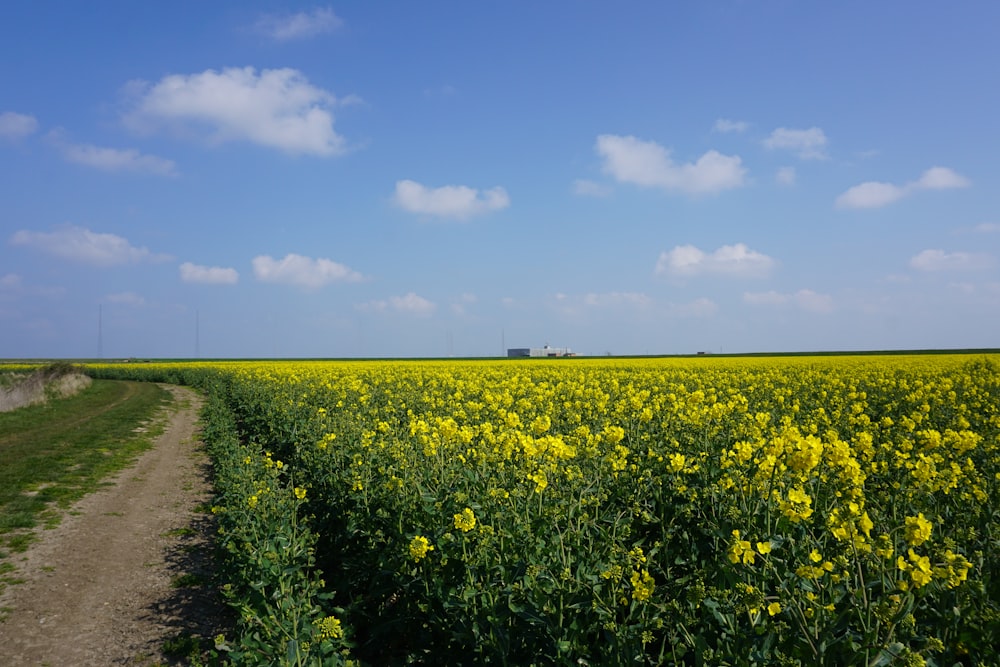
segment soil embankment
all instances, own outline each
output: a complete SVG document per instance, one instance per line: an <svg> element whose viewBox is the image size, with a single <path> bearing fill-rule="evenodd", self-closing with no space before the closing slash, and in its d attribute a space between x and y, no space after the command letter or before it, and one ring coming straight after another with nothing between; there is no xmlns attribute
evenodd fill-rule
<svg viewBox="0 0 1000 667"><path fill-rule="evenodd" d="M50 396L60 398L71 396L90 385L91 379L70 366L59 364L40 369L5 387L0 387L0 413L46 402Z"/></svg>

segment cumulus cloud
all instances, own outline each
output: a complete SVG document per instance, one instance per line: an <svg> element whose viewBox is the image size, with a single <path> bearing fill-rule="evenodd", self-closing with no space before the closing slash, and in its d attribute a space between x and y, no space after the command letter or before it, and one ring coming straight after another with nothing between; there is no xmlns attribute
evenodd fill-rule
<svg viewBox="0 0 1000 667"><path fill-rule="evenodd" d="M342 264L323 258L314 259L296 254L289 254L279 261L267 255L256 256L252 261L254 274L258 281L310 288L318 288L333 282L360 282L364 277L359 273Z"/></svg>
<svg viewBox="0 0 1000 667"><path fill-rule="evenodd" d="M176 166L173 161L152 155L143 154L135 149L118 149L66 142L59 130L48 133L49 140L55 144L67 161L107 171L124 171L143 172L166 176L176 175Z"/></svg>
<svg viewBox="0 0 1000 667"><path fill-rule="evenodd" d="M739 156L727 156L711 149L693 163L677 164L670 159L670 151L654 142L643 141L633 136L601 135L597 138L596 150L604 160L603 170L619 181L647 187L654 187L691 194L711 194L742 186L746 172Z"/></svg>
<svg viewBox="0 0 1000 667"><path fill-rule="evenodd" d="M802 159L822 159L826 157L825 150L827 139L823 130L817 127L805 129L791 129L782 127L774 130L770 136L762 142L766 148L772 150L778 149L783 150L789 150L795 153Z"/></svg>
<svg viewBox="0 0 1000 667"><path fill-rule="evenodd" d="M988 255L980 253L956 252L948 252L938 249L928 249L919 253L911 259L909 263L912 268L922 271L930 272L943 271L972 271L990 269L994 264L993 258Z"/></svg>
<svg viewBox="0 0 1000 667"><path fill-rule="evenodd" d="M14 140L21 139L34 133L38 127L38 123L34 116L12 112L0 113L0 138Z"/></svg>
<svg viewBox="0 0 1000 667"><path fill-rule="evenodd" d="M573 188L573 193L580 196L603 197L608 197L611 193L611 188L605 185L592 181L584 179L578 179L574 181Z"/></svg>
<svg viewBox="0 0 1000 667"><path fill-rule="evenodd" d="M436 304L420 296L412 291L403 296L393 296L386 300L374 300L358 306L360 310L376 312L385 312L390 311L421 316L429 316L436 310Z"/></svg>
<svg viewBox="0 0 1000 667"><path fill-rule="evenodd" d="M106 295L105 299L111 303L135 307L143 306L145 303L145 298L133 292L129 291Z"/></svg>
<svg viewBox="0 0 1000 667"><path fill-rule="evenodd" d="M584 304L588 306L601 307L625 305L640 308L648 307L653 301L648 296L642 293L630 292L609 292L607 293L589 293L584 296Z"/></svg>
<svg viewBox="0 0 1000 667"><path fill-rule="evenodd" d="M160 261L169 259L169 256L152 254L146 247L135 247L126 239L115 234L94 232L84 227L70 225L51 232L40 232L21 230L14 233L9 241L11 245L31 247L55 256L95 266L103 267L147 261Z"/></svg>
<svg viewBox="0 0 1000 667"><path fill-rule="evenodd" d="M775 178L778 184L784 186L791 186L795 184L797 175L794 167L782 167L777 170Z"/></svg>
<svg viewBox="0 0 1000 667"><path fill-rule="evenodd" d="M199 284L237 284L239 276L237 271L232 268L213 267L198 265L190 262L186 262L180 265L179 270L180 277L183 282Z"/></svg>
<svg viewBox="0 0 1000 667"><path fill-rule="evenodd" d="M867 182L851 187L837 198L835 205L839 208L878 208L892 203L921 190L935 190L967 187L971 183L967 179L949 168L941 167L932 167L924 172L919 179L902 185L873 181Z"/></svg>
<svg viewBox="0 0 1000 667"><path fill-rule="evenodd" d="M711 253L707 253L692 245L678 246L669 251L662 252L654 270L655 275L666 275L682 277L712 274L743 277L761 277L767 275L776 263L771 257L750 249L743 243L721 247Z"/></svg>
<svg viewBox="0 0 1000 667"><path fill-rule="evenodd" d="M135 97L133 109L125 116L125 123L137 131L147 132L166 127L185 134L198 135L207 131L207 140L216 144L233 141L245 141L295 154L334 155L345 152L345 141L334 129L333 108L338 104L334 95L311 84L302 73L294 69L265 69L259 73L252 67L213 70L187 75L178 74L166 76L153 86L138 81L129 85Z"/></svg>
<svg viewBox="0 0 1000 667"><path fill-rule="evenodd" d="M970 183L967 179L948 168L942 167L932 167L924 172L918 180L910 186L916 189L947 189L967 187Z"/></svg>
<svg viewBox="0 0 1000 667"><path fill-rule="evenodd" d="M907 193L905 188L888 183L871 181L863 183L852 187L838 197L835 203L838 208L878 208L894 202L904 197Z"/></svg>
<svg viewBox="0 0 1000 667"><path fill-rule="evenodd" d="M807 289L802 289L792 293L780 293L775 291L759 292L755 293L751 292L744 293L743 298L744 302L751 305L764 306L781 306L790 305L810 312L823 313L831 312L833 308L833 300L831 296L823 294Z"/></svg>
<svg viewBox="0 0 1000 667"><path fill-rule="evenodd" d="M401 180L396 183L394 198L396 205L409 212L445 218L452 218L462 220L478 215L503 209L509 206L511 200L503 187L497 187L483 191L464 186L449 185L436 188L430 188L411 180Z"/></svg>
<svg viewBox="0 0 1000 667"><path fill-rule="evenodd" d="M276 41L282 42L309 38L332 32L343 25L343 21L329 8L315 8L310 11L299 12L292 14L269 14L261 16L255 23L253 27L254 31Z"/></svg>
<svg viewBox="0 0 1000 667"><path fill-rule="evenodd" d="M740 121L735 121L728 119L720 119L717 119L713 127L713 131L723 133L739 133L745 131L749 126L748 122Z"/></svg>

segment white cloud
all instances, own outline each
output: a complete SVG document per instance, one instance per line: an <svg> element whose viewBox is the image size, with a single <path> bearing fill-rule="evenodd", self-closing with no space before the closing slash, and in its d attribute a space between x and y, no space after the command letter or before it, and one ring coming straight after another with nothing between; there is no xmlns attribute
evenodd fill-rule
<svg viewBox="0 0 1000 667"><path fill-rule="evenodd" d="M991 233L1000 232L1000 223L979 223L973 230L980 233Z"/></svg>
<svg viewBox="0 0 1000 667"><path fill-rule="evenodd" d="M323 258L314 259L296 254L288 254L280 261L266 255L258 256L252 260L254 275L261 282L284 284L310 288L317 288L333 282L357 282L363 280L363 275L342 264Z"/></svg>
<svg viewBox="0 0 1000 667"><path fill-rule="evenodd" d="M286 41L309 38L332 32L343 25L343 21L329 8L316 8L310 11L292 14L278 15L269 14L261 16L254 25L254 31L277 41Z"/></svg>
<svg viewBox="0 0 1000 667"><path fill-rule="evenodd" d="M30 135L36 131L38 127L38 122L33 116L11 112L0 113L0 138L14 140L21 139Z"/></svg>
<svg viewBox="0 0 1000 667"><path fill-rule="evenodd" d="M401 180L396 183L394 202L401 208L409 212L462 220L473 216L503 209L510 205L510 199L503 187L497 187L483 191L463 186L448 185L437 188L430 188L411 180Z"/></svg>
<svg viewBox="0 0 1000 667"><path fill-rule="evenodd" d="M851 187L837 198L835 205L839 208L878 208L899 200L919 190L960 188L970 186L970 181L947 167L932 167L924 172L919 179L900 186L890 183L871 181Z"/></svg>
<svg viewBox="0 0 1000 667"><path fill-rule="evenodd" d="M713 131L723 133L739 133L745 131L749 126L748 122L740 121L735 121L728 119L723 119L717 119L713 127Z"/></svg>
<svg viewBox="0 0 1000 667"><path fill-rule="evenodd" d="M403 296L394 296L386 300L377 300L358 305L358 310L380 312L392 311L425 317L430 315L436 310L436 304L412 292L410 292Z"/></svg>
<svg viewBox="0 0 1000 667"><path fill-rule="evenodd" d="M424 298L419 296L413 292L410 292L405 295L400 297L398 296L390 297L389 302L390 306L398 312L404 312L424 316L430 315L436 308L435 304Z"/></svg>
<svg viewBox="0 0 1000 667"><path fill-rule="evenodd" d="M835 204L838 208L878 208L897 201L906 195L906 189L889 183L870 181L852 187L838 197Z"/></svg>
<svg viewBox="0 0 1000 667"><path fill-rule="evenodd" d="M947 189L967 187L971 184L967 179L948 168L940 167L932 167L924 172L916 182L910 185L913 189Z"/></svg>
<svg viewBox="0 0 1000 667"><path fill-rule="evenodd" d="M172 176L176 174L175 163L171 160L151 155L141 154L137 149L114 149L85 144L74 144L64 141L59 131L52 131L48 136L60 150L67 161L108 171L129 171L144 172L167 176Z"/></svg>
<svg viewBox="0 0 1000 667"><path fill-rule="evenodd" d="M609 292L607 293L589 293L584 296L584 304L588 306L603 307L625 305L640 308L648 307L653 301L648 296L642 293L630 292Z"/></svg>
<svg viewBox="0 0 1000 667"><path fill-rule="evenodd" d="M775 178L778 184L784 186L791 186L795 184L797 175L795 167L782 167L777 170Z"/></svg>
<svg viewBox="0 0 1000 667"><path fill-rule="evenodd" d="M143 306L145 303L145 299L141 296L133 292L124 292L106 295L105 299L109 302L119 304L135 307Z"/></svg>
<svg viewBox="0 0 1000 667"><path fill-rule="evenodd" d="M246 141L295 154L332 155L345 152L345 141L334 129L332 109L337 102L333 94L312 85L301 72L293 69L265 69L258 74L253 67L205 71L199 74L166 76L153 86L140 82L129 85L136 93L135 107L125 118L126 123L138 131L151 131L165 126L194 136L207 129L209 142Z"/></svg>
<svg viewBox="0 0 1000 667"><path fill-rule="evenodd" d="M239 276L238 273L234 268L211 267L194 264L190 262L186 262L180 265L179 270L180 277L182 281L187 283L210 284L237 284Z"/></svg>
<svg viewBox="0 0 1000 667"><path fill-rule="evenodd" d="M911 259L909 263L912 268L922 271L932 272L939 271L969 271L989 269L994 265L993 258L988 255L979 253L955 252L950 253L939 249L928 249L919 253Z"/></svg>
<svg viewBox="0 0 1000 667"><path fill-rule="evenodd" d="M712 274L748 277L759 277L767 275L776 263L771 257L750 249L741 242L734 245L722 246L713 252L707 253L692 245L678 246L669 251L662 252L659 258L654 271L656 275L666 274L679 277Z"/></svg>
<svg viewBox="0 0 1000 667"><path fill-rule="evenodd" d="M817 127L801 130L802 129L776 128L772 133L763 143L766 149L781 149L794 151L801 159L822 159L826 157L824 150L827 143L827 139L823 130Z"/></svg>
<svg viewBox="0 0 1000 667"><path fill-rule="evenodd" d="M670 151L655 143L640 140L633 136L601 135L597 138L596 150L604 159L603 170L621 182L626 182L647 187L654 187L694 194L711 194L743 185L746 172L739 156L727 156L710 149L694 163L676 164L670 159Z"/></svg>
<svg viewBox="0 0 1000 667"><path fill-rule="evenodd" d="M612 192L610 187L596 182L584 179L578 179L574 181L573 188L573 193L580 196L603 197L608 197Z"/></svg>
<svg viewBox="0 0 1000 667"><path fill-rule="evenodd" d="M10 239L10 244L32 247L61 258L101 267L140 262L145 260L158 261L169 259L168 255L153 255L147 248L132 246L127 239L114 234L94 232L86 228L70 225L51 232L36 232L25 230L17 231Z"/></svg>

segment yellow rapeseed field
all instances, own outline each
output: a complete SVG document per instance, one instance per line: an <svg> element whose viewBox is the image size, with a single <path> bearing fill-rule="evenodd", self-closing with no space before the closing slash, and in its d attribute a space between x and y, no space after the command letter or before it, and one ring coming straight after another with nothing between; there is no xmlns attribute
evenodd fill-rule
<svg viewBox="0 0 1000 667"><path fill-rule="evenodd" d="M261 531L290 523L308 533L308 570L323 574L306 623L280 640L308 662L567 664L995 664L999 657L988 638L1000 633L996 505L1000 475L1000 358L979 355L367 362L225 362L149 365L145 368L94 367L94 373L160 375L210 388L230 412L242 451L231 472L240 492L222 490L218 511L235 529L248 522ZM244 605L244 620L252 627L262 616ZM238 549L259 549L248 537Z"/></svg>

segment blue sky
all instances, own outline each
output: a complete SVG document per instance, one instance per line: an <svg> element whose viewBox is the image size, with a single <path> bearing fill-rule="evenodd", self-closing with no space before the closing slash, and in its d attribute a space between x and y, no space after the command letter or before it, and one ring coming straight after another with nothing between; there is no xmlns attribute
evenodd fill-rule
<svg viewBox="0 0 1000 667"><path fill-rule="evenodd" d="M986 347L1000 347L1000 170L999 5L995 3L719 1L705 2L378 2L327 4L240 2L8 2L0 35L0 357L223 357L496 356L506 347L567 346L588 355Z"/></svg>

